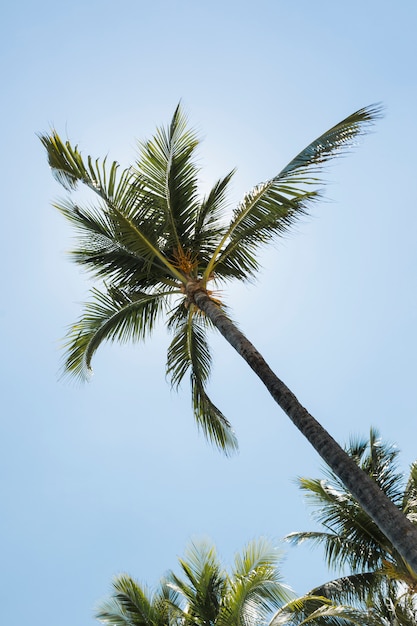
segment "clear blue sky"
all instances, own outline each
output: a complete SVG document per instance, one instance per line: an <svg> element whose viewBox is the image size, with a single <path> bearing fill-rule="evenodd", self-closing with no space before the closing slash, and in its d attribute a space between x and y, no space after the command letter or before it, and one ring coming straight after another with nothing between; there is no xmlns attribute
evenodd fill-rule
<svg viewBox="0 0 417 626"><path fill-rule="evenodd" d="M105 346L97 355L92 383L82 386L59 380L60 344L67 326L77 318L91 283L67 258L73 232L50 204L62 191L52 178L36 133L54 127L92 156L108 155L126 165L133 159L136 139L149 137L157 124L168 122L179 99L204 138L201 151L202 190L236 165L233 204L255 184L277 173L295 154L320 133L362 106L382 101L387 113L356 151L330 168L326 198L292 235L265 253L259 284L230 291L226 298L242 328L297 396L343 445L352 433L366 436L371 425L400 447L404 472L417 456L416 341L417 208L414 190L417 136L416 52L417 4L412 0L395 3L380 0L322 1L137 1L31 2L27 0L4 7L0 25L2 93L1 137L2 207L1 249L4 261L0 308L2 357L1 362L1 621L8 626L56 626L93 625L94 604L108 592L112 575L124 571L151 585L177 561L191 538L211 537L226 562L249 540L264 534L278 542L288 532L312 528L310 513L294 483L295 476L318 476L322 463L237 356L218 338L214 338L214 371L210 392L236 428L241 454L228 460L207 445L194 426L187 384L179 395L169 390L164 371L167 336L162 326L146 346ZM286 547L285 581L301 593L331 577L326 571L319 552Z"/></svg>

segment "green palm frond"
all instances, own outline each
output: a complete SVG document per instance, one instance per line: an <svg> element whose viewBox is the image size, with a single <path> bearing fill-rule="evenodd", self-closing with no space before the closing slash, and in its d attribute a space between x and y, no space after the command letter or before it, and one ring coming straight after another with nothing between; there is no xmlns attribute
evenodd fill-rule
<svg viewBox="0 0 417 626"><path fill-rule="evenodd" d="M399 451L396 446L383 442L378 431L374 428L370 428L369 438L356 438L352 437L346 451L367 474L375 481L388 497L400 507L402 503L404 488L404 482L403 473L398 470L398 459ZM333 475L328 474L330 478L333 479Z"/></svg>
<svg viewBox="0 0 417 626"><path fill-rule="evenodd" d="M75 262L87 268L94 276L113 281L116 285L131 286L135 288L148 286L154 284L175 284L172 275L165 265L156 257L150 254L147 246L140 245L141 241L134 240L132 246L128 247L126 238L121 237L121 229L109 213L100 206L83 207L69 199L54 204L72 223L78 231L77 247L69 253Z"/></svg>
<svg viewBox="0 0 417 626"><path fill-rule="evenodd" d="M229 422L208 396L205 387L210 375L211 363L211 357L206 337L206 332L207 319L192 306L187 310L183 304L171 317L169 327L175 329L175 335L169 347L167 357L167 373L170 377L173 386L178 387L185 375L189 372L191 384L194 414L196 421L208 439L227 453L231 453L237 449L237 441Z"/></svg>
<svg viewBox="0 0 417 626"><path fill-rule="evenodd" d="M268 182L259 184L246 195L235 212L231 223L225 231L221 241L218 246L206 271L207 276L213 273L232 277L236 275L239 279L252 278L258 268L255 254L260 245L266 244L275 236L282 235L289 230L299 218L307 213L308 201L312 202L318 194L314 191L302 192L295 188L292 189L285 185L279 186L273 178Z"/></svg>
<svg viewBox="0 0 417 626"><path fill-rule="evenodd" d="M178 594L178 598L182 598L182 617L186 624L192 623L199 624L214 624L217 619L221 603L226 589L227 579L219 561L214 547L202 542L197 545L192 543L183 558L179 560L184 579L171 572L167 580L170 587Z"/></svg>
<svg viewBox="0 0 417 626"><path fill-rule="evenodd" d="M206 275L229 265L241 265L245 258L245 250L249 251L245 269L249 278L256 269L253 259L253 254L258 247L277 235L283 235L301 217L307 213L312 202L318 198L319 194L317 187L320 181L316 176L322 171L323 167L331 158L345 154L353 147L355 139L360 135L365 133L368 128L381 114L381 107L374 105L361 109L332 128L311 143L290 162L276 177L258 185L246 195L234 214L233 218L218 247L207 270Z"/></svg>
<svg viewBox="0 0 417 626"><path fill-rule="evenodd" d="M293 596L289 588L282 583L282 578L279 571L278 566L281 559L281 555L270 542L264 539L260 539L249 543L244 549L242 554L236 554L234 566L230 578L230 590L219 615L218 626L226 626L231 623L243 626L258 626L266 623L269 616Z"/></svg>
<svg viewBox="0 0 417 626"><path fill-rule="evenodd" d="M341 577L327 582L311 590L308 595L319 596L323 596L335 603L340 604L359 605L364 603L366 604L373 593L381 588L382 577L380 573L371 571L373 572L363 572Z"/></svg>
<svg viewBox="0 0 417 626"><path fill-rule="evenodd" d="M253 571L258 569L267 568L276 573L274 575L279 577L279 572L278 567L282 559L282 553L268 540L264 538L249 542L242 552L235 555L234 566L232 576L236 578L248 576Z"/></svg>
<svg viewBox="0 0 417 626"><path fill-rule="evenodd" d="M74 191L79 183L83 183L107 200L116 201L130 188L132 173L130 167L118 175L119 164L115 161L107 169L106 158L101 162L88 156L86 164L77 146L72 147L69 141L64 143L56 131L52 129L51 134L40 134L39 138L47 151L48 161L53 174L59 183L68 191Z"/></svg>
<svg viewBox="0 0 417 626"><path fill-rule="evenodd" d="M270 622L269 626L301 626L308 624L315 626L381 626L381 623L377 615L371 610L362 610L354 607L342 605L337 605L333 603L325 597L310 595L306 595L287 604L278 611Z"/></svg>
<svg viewBox="0 0 417 626"><path fill-rule="evenodd" d="M182 577L171 572L167 580L170 587L183 598L181 619L184 626L192 624L196 626L266 626L269 615L291 597L288 588L280 582L281 578L277 569L279 557L268 541L260 540L250 543L245 549L241 558L236 557L235 566L229 576L223 569L219 561L214 547L206 543L192 544L180 562Z"/></svg>
<svg viewBox="0 0 417 626"><path fill-rule="evenodd" d="M327 162L335 156L339 157L349 153L357 143L357 138L367 133L377 119L381 118L383 107L379 104L374 104L358 110L328 130L312 142L287 164L278 176L286 180L293 180L293 175L304 177L314 173L320 173Z"/></svg>
<svg viewBox="0 0 417 626"><path fill-rule="evenodd" d="M186 246L195 224L195 216L198 204L197 187L197 181L198 169L193 160L194 154L199 142L195 133L187 128L187 120L178 104L168 129L159 128L153 139L140 143L140 154L137 164L137 171L146 188L147 193L153 200L154 205L164 214L166 221L167 244L173 248Z"/></svg>
<svg viewBox="0 0 417 626"><path fill-rule="evenodd" d="M113 594L110 599L100 603L96 615L100 622L114 626L167 626L174 623L170 618L171 606L175 605L176 595L163 583L156 593L152 593L147 589L142 587L129 576L124 574L115 578L113 582Z"/></svg>
<svg viewBox="0 0 417 626"><path fill-rule="evenodd" d="M161 265L166 267L172 277L184 282L184 277L159 250L158 239L166 222L158 217L154 206L150 205L150 200L139 177L130 168L123 171L118 179L117 172L119 165L114 161L107 172L106 159L101 163L88 155L86 164L77 148L73 148L69 142L63 143L56 131L52 131L52 135L41 135L40 138L47 151L49 164L56 179L69 191L75 190L78 183L82 183L95 192L103 201L105 206L100 209L108 213L108 219L112 224L116 239L123 241L123 245L141 259L147 261L149 273L152 268L153 261L157 259ZM74 211L70 211L70 203L59 209L74 222Z"/></svg>
<svg viewBox="0 0 417 626"><path fill-rule="evenodd" d="M355 573L372 562L372 567L378 570L381 566L381 559L385 557L391 549L389 542L375 524L356 502L349 493L333 484L328 484L325 480L301 478L299 482L300 488L306 492L307 499L315 508L313 514L314 519L326 528L327 532L292 533L287 538L293 543L298 543L307 540L324 545L326 562L332 567L342 566L348 562Z"/></svg>
<svg viewBox="0 0 417 626"><path fill-rule="evenodd" d="M326 583L310 591L309 595L324 596L337 604L349 604L363 610L368 610L372 608L374 616L378 619L381 626L414 626L417 619L417 605L415 594L407 590L402 581L391 580L381 573L368 572L344 577Z"/></svg>
<svg viewBox="0 0 417 626"><path fill-rule="evenodd" d="M164 297L172 292L149 294L138 292L128 293L113 287L104 293L96 289L92 290L93 300L86 304L84 314L76 324L72 326L68 334L66 346L68 353L66 364L66 371L81 377L86 377L91 369L91 360L96 350L103 341L117 341L122 342L143 340L152 330L156 321L164 306Z"/></svg>
<svg viewBox="0 0 417 626"><path fill-rule="evenodd" d="M227 176L222 179L218 180L204 199L199 206L196 216L193 236L191 246L194 253L199 255L208 263L220 240L224 232L224 226L223 219L227 206L227 193L230 182L236 170L232 170Z"/></svg>

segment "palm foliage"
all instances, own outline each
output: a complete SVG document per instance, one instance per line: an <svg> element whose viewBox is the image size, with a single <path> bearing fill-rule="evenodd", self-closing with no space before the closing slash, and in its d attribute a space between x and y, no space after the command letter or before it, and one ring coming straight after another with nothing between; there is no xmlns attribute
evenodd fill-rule
<svg viewBox="0 0 417 626"><path fill-rule="evenodd" d="M114 578L112 595L99 606L97 617L102 623L114 626L268 626L301 626L306 623L315 626L380 626L381 622L376 619L374 611L340 604L322 596L312 595L296 598L287 586L283 585L279 571L280 556L269 541L262 539L249 543L242 552L236 555L234 564L229 573L224 569L213 546L207 543L191 544L184 557L179 559L180 573L169 572L162 580L156 592L152 593L126 574Z"/></svg>
<svg viewBox="0 0 417 626"><path fill-rule="evenodd" d="M293 545L306 541L323 548L328 566L340 570L350 570L349 574L314 589L311 593L325 596L336 602L348 602L363 606L373 606L381 617L383 624L397 624L401 626L409 626L417 622L417 575L374 522L367 515L337 477L328 470L324 479L299 479L299 485L314 508L314 518L324 527L324 531L296 532L286 537ZM408 518L414 525L417 521L417 463L412 464L407 483L398 468L398 448L382 442L377 431L371 428L369 440L353 440L346 451L378 485L390 499Z"/></svg>
<svg viewBox="0 0 417 626"><path fill-rule="evenodd" d="M320 173L329 159L347 152L380 114L379 106L363 108L336 125L310 144L273 178L258 185L247 193L227 221L227 193L234 170L218 181L203 199L198 192L198 168L196 164L197 136L187 125L186 118L178 105L168 128L159 128L153 138L140 144L136 164L121 171L118 164L88 157L84 159L77 147L61 140L56 131L41 136L53 174L71 195L55 205L78 231L78 246L72 253L73 260L87 269L98 282L80 319L70 328L66 341L65 372L80 378L88 377L95 351L103 341L140 341L148 337L161 317L166 316L174 338L168 349L167 370L174 386L178 386L186 375L190 376L194 414L198 424L209 439L226 452L234 450L238 444L229 422L207 395L211 358L206 336L211 324L189 296L194 288L203 289L226 314L224 305L213 297L213 288L233 280L252 280L258 269L256 255L260 247L285 233L309 210L320 195ZM80 184L94 191L97 201L87 205L74 199L74 192Z"/></svg>
<svg viewBox="0 0 417 626"><path fill-rule="evenodd" d="M320 595L315 595L312 593L302 597L294 599L279 609L271 621L269 626L302 626L306 625L317 626L382 626L379 616L373 609L365 609L347 605L340 604Z"/></svg>
<svg viewBox="0 0 417 626"><path fill-rule="evenodd" d="M214 548L206 543L192 544L184 557L179 560L181 574L171 572L163 579L157 592L152 594L127 575L118 576L113 583L113 595L100 605L97 616L102 623L118 626L158 626L162 625L191 626L260 626L268 623L268 617L279 607L289 600L290 593L287 587L282 584L278 569L279 555L266 539L250 542L241 555L237 555L234 566L229 574L223 567Z"/></svg>

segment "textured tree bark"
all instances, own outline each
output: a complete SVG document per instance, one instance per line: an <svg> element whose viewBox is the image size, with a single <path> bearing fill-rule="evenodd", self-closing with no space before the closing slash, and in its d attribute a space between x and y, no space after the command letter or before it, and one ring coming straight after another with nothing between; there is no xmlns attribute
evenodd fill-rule
<svg viewBox="0 0 417 626"><path fill-rule="evenodd" d="M391 542L395 548L417 574L417 529L381 490L378 486L349 456L320 424L300 403L293 393L274 373L261 355L245 336L210 298L203 289L191 285L187 292L190 300L203 311L229 343L242 357L262 381L274 399L311 444L321 457L340 479L364 510Z"/></svg>

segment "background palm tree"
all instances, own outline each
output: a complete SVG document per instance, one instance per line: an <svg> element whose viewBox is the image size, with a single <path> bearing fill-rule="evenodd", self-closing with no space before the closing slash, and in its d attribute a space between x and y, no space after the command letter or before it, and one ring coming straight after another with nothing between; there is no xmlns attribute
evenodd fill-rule
<svg viewBox="0 0 417 626"><path fill-rule="evenodd" d="M163 579L157 592L153 595L127 575L118 576L113 583L113 593L111 598L101 603L98 610L97 617L101 622L118 626L129 624L148 626L155 626L176 624L180 626L258 626L268 623L268 619L275 610L289 600L291 596L289 588L282 583L278 567L280 556L270 543L263 539L249 543L241 554L237 554L231 572L227 573L219 560L214 547L207 543L191 544L184 558L179 559L181 576L171 572Z"/></svg>
<svg viewBox="0 0 417 626"><path fill-rule="evenodd" d="M288 587L282 583L279 568L280 555L267 540L263 539L249 543L241 554L236 555L234 565L228 574L219 560L214 547L207 543L191 544L184 558L179 559L181 574L170 572L161 582L156 592L152 593L127 575L121 575L115 578L111 597L99 604L97 617L102 623L118 626L237 626L279 626L285 624L296 626L306 623L318 626L346 626L359 623L363 626L378 626L371 612L337 604L323 597L308 597L296 599Z"/></svg>
<svg viewBox="0 0 417 626"><path fill-rule="evenodd" d="M167 314L167 324L174 336L168 349L167 370L174 386L178 386L186 374L190 375L194 413L197 422L209 438L226 451L236 449L236 439L228 421L207 394L206 385L210 373L211 357L205 332L214 326L240 354L264 383L272 396L417 572L417 531L300 403L291 391L272 371L259 353L232 321L214 288L233 280L251 280L259 266L255 255L260 247L287 231L319 197L317 177L325 163L333 156L343 154L380 114L380 107L372 106L358 111L327 131L296 156L278 175L251 190L234 211L229 223L225 222L226 192L234 171L217 182L204 199L198 196L198 170L194 158L199 139L189 128L179 106L168 128L160 128L152 140L141 143L137 163L118 175L118 164L88 158L85 162L77 148L63 142L55 131L41 136L54 176L71 192L81 182L98 195L98 204L84 206L70 199L56 205L77 228L80 236L80 245L73 253L74 260L89 269L101 282L101 289L92 289L92 298L80 320L72 326L68 335L66 372L85 378L91 368L91 358L103 340L142 340L150 334L162 313Z"/></svg>
<svg viewBox="0 0 417 626"><path fill-rule="evenodd" d="M307 500L314 508L314 518L325 527L325 531L316 531L291 533L287 538L291 543L297 545L305 541L323 547L328 566L340 570L348 568L351 573L314 589L311 593L325 596L337 602L348 602L363 606L374 606L384 623L408 626L417 623L417 576L395 547L358 504L334 473L327 470L324 479L299 479L300 488L306 493ZM412 464L409 477L406 483L402 473L398 470L397 459L399 452L396 447L382 442L377 431L371 428L369 440L352 440L346 452L379 486L390 499L413 524L417 524L417 462Z"/></svg>

